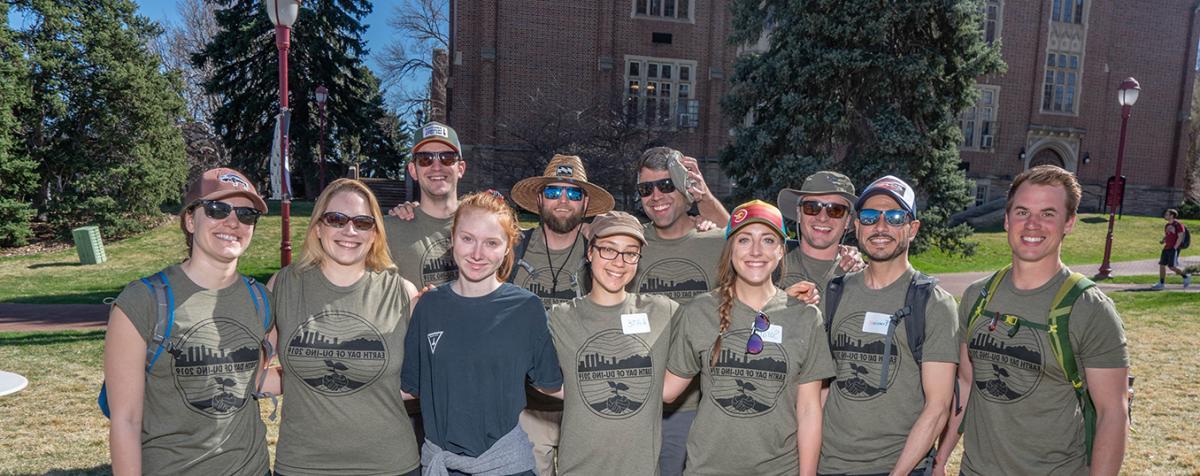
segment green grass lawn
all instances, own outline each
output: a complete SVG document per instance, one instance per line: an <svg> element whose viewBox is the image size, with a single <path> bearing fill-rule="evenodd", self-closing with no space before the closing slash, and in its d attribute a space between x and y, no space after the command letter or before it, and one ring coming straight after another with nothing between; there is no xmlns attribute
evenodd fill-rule
<svg viewBox="0 0 1200 476"><path fill-rule="evenodd" d="M176 221L138 236L105 245L109 261L100 265L80 266L74 249L33 256L0 258L0 302L29 303L101 303L106 297L115 297L126 283L182 260L185 255L185 246ZM976 255L968 257L953 256L934 250L912 257L914 266L928 273L994 270L1007 263L1010 258L1004 231L977 232L972 239L979 244ZM1115 234L1113 260L1118 261L1158 258L1163 222L1160 218L1127 216L1118 223ZM272 211L260 221L249 251L240 261L240 272L264 281L278 269L279 255L280 221L276 202L271 202ZM1064 246L1064 261L1070 265L1099 263L1102 258L1107 216L1089 214L1080 216L1079 222ZM295 202L293 206L292 226L293 256L299 256L311 212L311 202ZM1186 222L1191 229L1200 230L1200 221L1192 220ZM535 222L523 221L522 226L535 226Z"/></svg>
<svg viewBox="0 0 1200 476"><path fill-rule="evenodd" d="M44 333L0 333L0 361L4 369L25 375L31 382L27 390L0 399L0 465L0 474L110 474L107 440L108 423L96 408L95 397L102 378L103 331ZM1193 336L1200 334L1200 300L1193 294L1173 292L1151 293L1119 292L1111 294L1125 322L1133 373L1137 378L1133 422L1123 474L1200 474L1200 420L1194 418L1196 405L1200 404L1200 380L1196 376L1200 356L1194 348ZM268 442L272 451L277 438L278 422L268 422ZM957 474L958 454L950 462L948 474ZM265 404L260 408L265 418L271 407Z"/></svg>

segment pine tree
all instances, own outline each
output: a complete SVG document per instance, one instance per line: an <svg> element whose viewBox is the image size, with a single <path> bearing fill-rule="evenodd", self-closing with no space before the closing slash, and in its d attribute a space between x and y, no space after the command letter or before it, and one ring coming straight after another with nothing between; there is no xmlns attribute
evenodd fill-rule
<svg viewBox="0 0 1200 476"><path fill-rule="evenodd" d="M972 249L964 240L970 232L966 225L950 228L948 216L970 204L972 187L958 166L958 145L962 140L956 116L975 101L975 77L1004 71L997 47L986 45L980 33L981 18L977 0L908 0L896 3L867 0L739 0L732 3L734 44L752 44L768 33L770 46L764 53L743 55L735 63L730 93L723 100L724 110L737 125L733 142L722 152L722 162L735 181L738 193L772 199L783 186L797 187L807 175L826 168L848 174L860 189L876 178L890 173L906 180L917 190L922 224L914 252L932 245L965 253Z"/></svg>
<svg viewBox="0 0 1200 476"><path fill-rule="evenodd" d="M387 116L379 90L379 82L361 60L366 54L361 19L371 12L371 3L365 0L317 0L303 3L297 20L292 28L288 66L289 104L292 114L289 136L289 154L294 186L315 196L320 118L315 96L316 87L323 85L328 88L326 139L327 175L336 176L337 168L327 169L339 159L340 144L355 136L363 146L362 152L370 155L371 161L400 163L402 159L398 145L407 141L390 133L383 125ZM196 66L215 66L214 78L205 85L208 92L226 98L225 104L216 111L212 121L230 152L232 164L254 179L263 180L267 177L275 116L278 112L278 59L273 26L260 1L242 0L215 0L221 8L216 13L219 32L203 51L191 58Z"/></svg>
<svg viewBox="0 0 1200 476"><path fill-rule="evenodd" d="M17 35L30 67L31 106L20 113L26 154L38 163L39 182L37 208L61 232L79 224L100 224L106 236L120 236L139 231L155 223L163 204L177 201L182 193L185 170L182 139L177 126L184 113L178 76L161 73L158 59L146 47L160 31L154 23L136 14L136 5L129 0L16 0L15 7L34 20Z"/></svg>
<svg viewBox="0 0 1200 476"><path fill-rule="evenodd" d="M28 106L28 67L15 39L14 31L8 26L9 5L0 2L0 246L17 246L25 244L31 235L30 220L33 214L32 205L29 201L37 187L36 163L28 159L19 143L18 122L15 114L17 109Z"/></svg>

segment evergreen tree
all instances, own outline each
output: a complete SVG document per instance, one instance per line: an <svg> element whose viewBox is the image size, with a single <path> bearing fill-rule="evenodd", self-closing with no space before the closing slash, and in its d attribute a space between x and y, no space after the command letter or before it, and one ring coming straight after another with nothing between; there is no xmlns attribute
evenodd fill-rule
<svg viewBox="0 0 1200 476"><path fill-rule="evenodd" d="M159 61L146 47L160 32L155 24L136 14L136 5L129 0L15 0L15 6L29 20L17 36L30 67L29 81L31 94L29 107L19 112L26 154L38 164L39 189L36 203L45 218L60 231L82 224L99 224L107 236L119 236L139 231L155 223L162 204L177 201L184 185L185 163L182 138L177 127L184 113L178 76L161 73Z"/></svg>
<svg viewBox="0 0 1200 476"><path fill-rule="evenodd" d="M15 114L17 108L28 107L28 67L15 39L14 31L8 26L8 4L0 2L0 246L17 246L25 244L31 235L30 220L33 214L32 205L29 201L37 187L36 163L28 159L19 143L18 124Z"/></svg>
<svg viewBox="0 0 1200 476"><path fill-rule="evenodd" d="M353 137L360 141L362 153L370 155L370 161L401 163L401 144L407 141L390 133L383 125L387 116L379 90L379 82L360 60L367 54L362 37L365 28L360 21L372 10L368 0L318 0L303 3L297 20L292 29L288 65L289 106L293 112L289 132L289 154L294 186L315 197L320 119L314 92L318 86L325 85L329 92L326 110L326 145L327 175L336 176L338 167L328 170L331 164L354 161L337 156L347 148L338 146ZM215 66L215 75L206 85L207 92L226 98L226 102L214 113L213 124L229 150L232 164L256 180L265 180L269 172L268 160L273 138L274 116L279 112L278 59L273 26L260 0L215 0L221 8L215 12L219 31L203 52L192 56L196 67Z"/></svg>
<svg viewBox="0 0 1200 476"><path fill-rule="evenodd" d="M737 193L773 199L782 186L798 186L808 174L825 168L844 172L860 189L876 178L890 173L905 179L917 190L922 224L914 252L932 245L959 252L970 252L968 226L948 227L949 216L971 203L971 185L958 167L958 147L962 139L956 117L976 99L975 78L1005 70L997 49L983 42L978 0L908 0L896 3L867 0L739 0L732 3L734 44L755 44L764 33L770 40L765 52L741 56L735 63L730 93L723 100L724 110L737 125L734 139L722 153L722 162L737 184Z"/></svg>

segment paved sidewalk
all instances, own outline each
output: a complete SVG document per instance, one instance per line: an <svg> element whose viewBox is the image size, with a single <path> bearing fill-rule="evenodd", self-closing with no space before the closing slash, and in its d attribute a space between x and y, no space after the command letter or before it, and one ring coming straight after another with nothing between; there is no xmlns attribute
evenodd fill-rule
<svg viewBox="0 0 1200 476"><path fill-rule="evenodd" d="M101 330L106 328L109 306L101 304L11 304L0 303L0 332L56 331L71 330ZM989 276L991 272L968 272L938 275L942 287L958 298L971 283ZM1142 260L1129 262L1113 263L1114 275L1152 275L1158 272L1157 260ZM1101 282L1100 287L1106 291L1151 291L1150 285L1126 284L1110 284ZM1078 266L1073 269L1090 277L1097 273L1099 264ZM1176 285L1166 288L1171 291L1200 292L1200 275L1195 284L1184 291ZM1184 266L1200 264L1200 256L1182 260Z"/></svg>

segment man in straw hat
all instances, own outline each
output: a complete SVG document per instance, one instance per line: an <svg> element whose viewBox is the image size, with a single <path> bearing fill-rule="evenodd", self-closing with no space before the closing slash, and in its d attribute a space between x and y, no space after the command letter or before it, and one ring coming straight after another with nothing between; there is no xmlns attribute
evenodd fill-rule
<svg viewBox="0 0 1200 476"><path fill-rule="evenodd" d="M615 203L613 197L602 188L589 182L582 160L577 156L555 155L548 164L543 175L524 179L513 186L510 196L517 205L540 216L541 224L532 230L526 230L515 252L518 263L509 281L538 295L547 309L556 304L568 301L585 293L579 276L589 246L583 229L584 219L610 211ZM533 444L539 475L554 475L554 453L558 443L559 425L562 415L562 401L548 397L527 388L528 406L519 419Z"/></svg>

